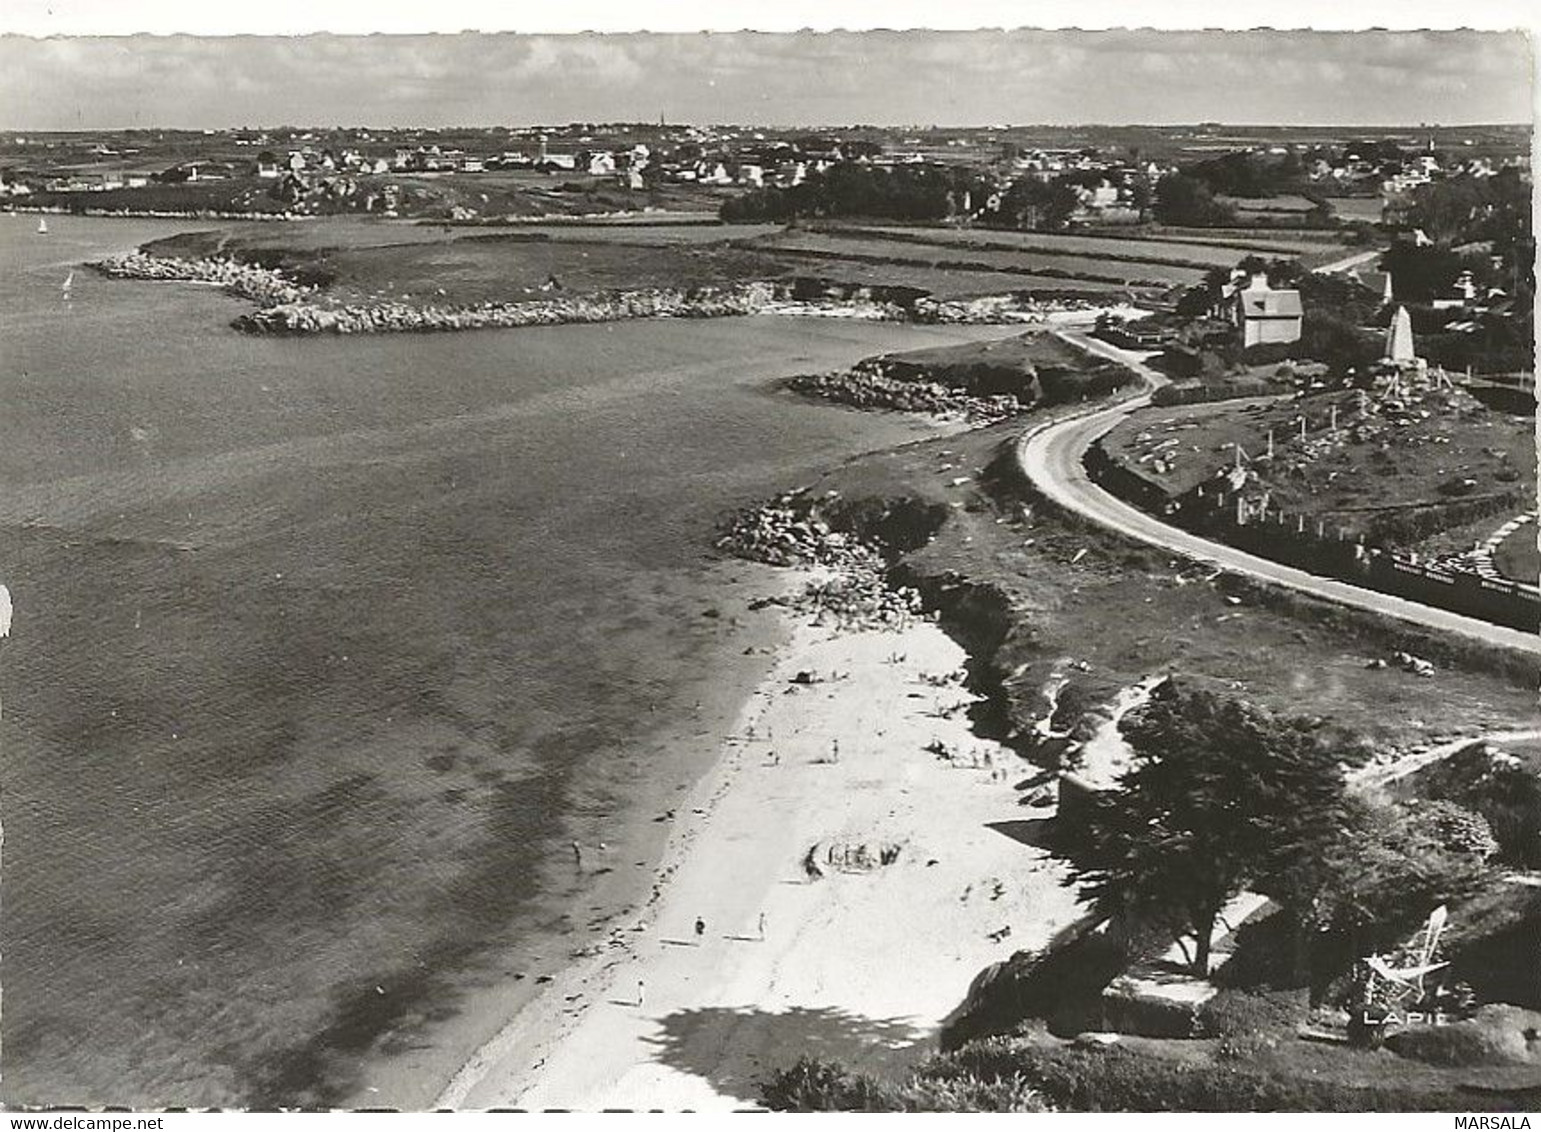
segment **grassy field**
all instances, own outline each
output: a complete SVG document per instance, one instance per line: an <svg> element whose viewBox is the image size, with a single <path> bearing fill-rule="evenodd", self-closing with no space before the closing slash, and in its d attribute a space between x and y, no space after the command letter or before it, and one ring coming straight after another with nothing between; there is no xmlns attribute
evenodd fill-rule
<svg viewBox="0 0 1541 1132"><path fill-rule="evenodd" d="M1301 230L1260 227L1199 228L1167 226L1152 226L1133 230L1116 228L1087 230L1105 238L1138 240L1148 242L1171 242L1233 248L1246 253L1282 256L1330 252L1336 254L1347 244L1346 233L1332 230Z"/></svg>
<svg viewBox="0 0 1541 1132"><path fill-rule="evenodd" d="M1335 216L1346 222L1359 222L1377 223L1381 220L1382 205L1381 198L1377 195L1366 197L1330 197L1326 198L1333 211Z"/></svg>
<svg viewBox="0 0 1541 1132"><path fill-rule="evenodd" d="M530 298L554 274L568 292L700 285L807 276L855 287L907 287L947 300L1022 291L1094 295L1124 293L1117 264L1109 279L1070 279L1052 273L1065 270L1063 259L1045 259L1052 274L1031 273L1015 256L999 256L1015 270L949 267L930 262L923 247L917 262L896 263L849 245L788 237L775 225L676 225L536 224L498 227L331 217L298 223L238 223L175 237L149 246L151 252L188 257L244 253L330 281L331 294L348 302L376 296L462 304ZM881 250L912 251L904 244L870 241ZM952 258L942 249L935 259Z"/></svg>
<svg viewBox="0 0 1541 1132"><path fill-rule="evenodd" d="M863 263L837 259L767 256L785 274L817 277L845 285L865 287L908 287L925 291L939 299L963 299L1023 291L1049 295L1125 296L1129 289L1118 283L1025 274L978 271L912 265Z"/></svg>
<svg viewBox="0 0 1541 1132"><path fill-rule="evenodd" d="M1219 202L1235 207L1239 213L1254 213L1288 215L1296 215L1310 212L1315 206L1309 199L1295 194L1282 194L1271 197L1253 198L1222 195L1215 197Z"/></svg>
<svg viewBox="0 0 1541 1132"><path fill-rule="evenodd" d="M972 250L979 249L1106 261L1164 265L1187 268L1230 267L1241 257L1234 250L1198 243L1181 243L1055 233L1023 232L982 228L926 228L895 226L842 227L826 229L835 233L882 238L905 244L921 244Z"/></svg>
<svg viewBox="0 0 1541 1132"><path fill-rule="evenodd" d="M578 292L715 285L772 277L781 274L763 256L726 247L701 248L683 245L643 246L608 241L584 242L507 237L459 238L432 245L413 244L321 251L308 258L309 267L332 276L331 293L344 302L380 296L430 302L478 303L515 301L541 295L540 288L555 276L564 291Z"/></svg>
<svg viewBox="0 0 1541 1132"><path fill-rule="evenodd" d="M1126 263L1090 255L1080 255L1052 250L1046 253L1029 248L997 250L987 247L937 243L922 243L871 236L859 236L804 230L798 230L757 240L758 248L843 260L934 267L941 266L999 273L1044 274L1064 273L1069 277L1091 281L1154 286L1197 283L1203 276L1202 268L1170 264Z"/></svg>
<svg viewBox="0 0 1541 1132"><path fill-rule="evenodd" d="M653 216L638 216L625 223L596 221L500 224L333 216L293 223L234 222L160 242L148 250L189 257L246 253L328 283L334 296L347 302L377 297L458 304L517 301L534 295L554 275L568 292L683 286L809 277L848 287L907 287L943 300L1027 291L1042 295L1147 295L1199 282L1207 269L1229 266L1248 253L1331 258L1339 247L1292 236L1239 241L1232 237L1051 234L890 225L793 230L770 224L663 223ZM455 178L456 193L475 185L502 191L562 193L540 174L502 173Z"/></svg>
<svg viewBox="0 0 1541 1132"><path fill-rule="evenodd" d="M933 242L943 246L971 247L1000 245L1003 250L1059 251L1112 260L1149 261L1189 267L1230 267L1249 253L1274 258L1298 258L1309 267L1339 257L1345 245L1344 234L1330 231L1307 231L1273 228L1173 228L1154 226L1097 228L1090 227L1066 233L1022 232L977 228L875 224L824 225L830 230L865 235L879 234L896 240Z"/></svg>

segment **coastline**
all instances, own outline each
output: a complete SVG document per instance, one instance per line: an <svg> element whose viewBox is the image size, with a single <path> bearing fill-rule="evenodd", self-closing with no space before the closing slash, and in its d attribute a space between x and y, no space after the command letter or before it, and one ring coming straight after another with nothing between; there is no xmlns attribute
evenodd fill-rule
<svg viewBox="0 0 1541 1132"><path fill-rule="evenodd" d="M1037 298L1023 291L967 299L936 299L923 295L903 304L854 294L813 298L796 298L794 284L784 280L759 280L718 286L642 288L510 301L424 305L378 298L350 305L318 300L318 288L292 279L284 271L223 258L187 259L139 251L95 261L87 265L108 278L168 282L215 283L233 296L250 301L257 308L233 319L235 329L255 335L295 336L424 333L622 321L645 318L714 318L761 314L937 324L1021 325L1088 320L1103 309L1088 299Z"/></svg>
<svg viewBox="0 0 1541 1132"><path fill-rule="evenodd" d="M741 1108L755 1103L754 1078L810 1052L881 1059L885 1068L899 1068L934 1051L937 1031L984 966L1046 939L1074 916L1075 901L1042 851L1017 840L1033 813L1019 808L1013 787L1025 769L1014 754L971 734L962 705L976 698L951 678L967 656L933 621L917 619L900 629L835 630L785 608L780 615L784 643L719 748L717 760L682 803L645 904L611 925L597 948L568 966L462 1066L434 1103L436 1108ZM816 576L804 568L783 572L788 590ZM809 879L810 858L824 875Z"/></svg>
<svg viewBox="0 0 1541 1132"><path fill-rule="evenodd" d="M787 637L787 626L773 606L743 619L728 611L790 596L799 581L790 572L731 558L711 571L725 574L710 585L732 635L725 660L680 692L669 722L638 733L635 752L649 766L647 776L606 779L606 766L587 767L582 776L600 796L587 798L567 813L568 833L582 848L585 863L577 870L567 851L555 852L540 869L539 894L508 946L490 951L479 965L480 986L457 994L439 1019L412 1020L380 1036L362 1063L356 1087L338 1103L346 1107L422 1111L434 1106L468 1060L517 1020L557 993L574 969L587 966L618 925L630 924L644 911L666 872L666 855L677 829L658 816L671 810L689 814L695 792L720 766L721 736L735 734L735 722L773 666ZM620 782L626 796L603 796Z"/></svg>

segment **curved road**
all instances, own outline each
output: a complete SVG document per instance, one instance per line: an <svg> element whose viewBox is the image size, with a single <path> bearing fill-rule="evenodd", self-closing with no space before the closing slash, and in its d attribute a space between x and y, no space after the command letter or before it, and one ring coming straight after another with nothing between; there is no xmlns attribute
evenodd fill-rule
<svg viewBox="0 0 1541 1132"><path fill-rule="evenodd" d="M1054 502L1119 533L1260 581L1294 589L1317 597L1534 655L1541 655L1541 636L1497 625L1289 567L1174 528L1120 500L1091 481L1082 461L1090 444L1151 399L1149 392L1114 406L1041 424L1019 438L1016 454L1019 467L1032 483ZM1142 362L1141 356L1077 332L1063 331L1058 335L1075 346L1126 365L1142 376L1153 390L1167 380Z"/></svg>

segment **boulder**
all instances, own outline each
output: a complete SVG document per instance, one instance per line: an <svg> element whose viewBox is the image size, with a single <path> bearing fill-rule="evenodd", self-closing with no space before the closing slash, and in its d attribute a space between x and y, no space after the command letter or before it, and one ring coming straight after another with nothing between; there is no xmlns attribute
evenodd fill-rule
<svg viewBox="0 0 1541 1132"><path fill-rule="evenodd" d="M1541 1065L1541 1013L1509 1004L1500 1003L1482 1006L1473 1018L1452 1022L1406 1026L1386 1035L1385 1046L1401 1056L1434 1065L1463 1066L1531 1064Z"/></svg>

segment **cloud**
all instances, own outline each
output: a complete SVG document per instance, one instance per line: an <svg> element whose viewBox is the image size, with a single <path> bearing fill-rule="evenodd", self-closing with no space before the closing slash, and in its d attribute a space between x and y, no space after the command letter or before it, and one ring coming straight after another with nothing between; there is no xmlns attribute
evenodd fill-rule
<svg viewBox="0 0 1541 1132"><path fill-rule="evenodd" d="M853 122L1164 122L1206 120L1325 124L1435 121L1525 121L1531 112L1527 42L1520 34L1461 32L1118 32L912 32L560 36L484 35L52 38L0 37L0 101L9 127L26 128L147 125L202 127L255 123L480 124L649 117L661 110L674 120L809 124Z"/></svg>

